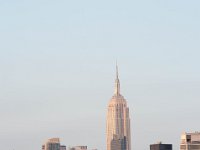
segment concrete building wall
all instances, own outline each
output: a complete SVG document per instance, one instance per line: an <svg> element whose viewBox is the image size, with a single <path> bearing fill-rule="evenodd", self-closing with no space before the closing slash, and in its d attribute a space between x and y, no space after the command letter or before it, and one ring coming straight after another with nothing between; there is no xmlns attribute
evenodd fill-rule
<svg viewBox="0 0 200 150"><path fill-rule="evenodd" d="M196 132L192 133L183 133L181 136L180 150L200 150L200 132Z"/></svg>

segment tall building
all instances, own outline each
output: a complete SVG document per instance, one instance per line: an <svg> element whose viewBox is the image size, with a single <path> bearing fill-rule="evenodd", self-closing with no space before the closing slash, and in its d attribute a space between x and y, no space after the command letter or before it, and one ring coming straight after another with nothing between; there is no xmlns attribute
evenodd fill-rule
<svg viewBox="0 0 200 150"><path fill-rule="evenodd" d="M172 150L172 144L163 144L160 142L156 144L151 144L150 146L150 150Z"/></svg>
<svg viewBox="0 0 200 150"><path fill-rule="evenodd" d="M192 133L183 133L181 136L180 150L200 150L200 132L196 132Z"/></svg>
<svg viewBox="0 0 200 150"><path fill-rule="evenodd" d="M50 138L52 139L48 139L45 143L46 144L42 145L42 150L66 150L66 146L62 145L60 145L60 139L58 138Z"/></svg>
<svg viewBox="0 0 200 150"><path fill-rule="evenodd" d="M107 150L131 150L131 139L130 126L129 109L127 106L126 100L124 98L120 93L120 83L118 75L118 68L116 65L116 78L115 83L114 94L109 102L107 112L107 125L106 129L107 143Z"/></svg>

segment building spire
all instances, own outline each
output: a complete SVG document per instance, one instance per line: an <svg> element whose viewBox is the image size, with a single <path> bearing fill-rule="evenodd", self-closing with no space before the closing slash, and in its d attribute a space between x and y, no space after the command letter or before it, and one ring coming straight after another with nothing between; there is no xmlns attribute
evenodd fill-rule
<svg viewBox="0 0 200 150"><path fill-rule="evenodd" d="M118 79L118 66L116 61L116 79Z"/></svg>
<svg viewBox="0 0 200 150"><path fill-rule="evenodd" d="M120 83L118 73L118 66L116 62L116 74L115 85L114 94L116 95L120 95Z"/></svg>

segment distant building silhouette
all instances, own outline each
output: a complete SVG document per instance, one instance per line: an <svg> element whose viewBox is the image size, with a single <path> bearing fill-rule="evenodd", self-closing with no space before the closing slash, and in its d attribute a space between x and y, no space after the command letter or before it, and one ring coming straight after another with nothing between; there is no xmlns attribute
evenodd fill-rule
<svg viewBox="0 0 200 150"><path fill-rule="evenodd" d="M66 150L66 146L62 145L60 145L60 139L58 138L50 138L52 139L48 139L45 143L46 144L42 145L42 150Z"/></svg>
<svg viewBox="0 0 200 150"><path fill-rule="evenodd" d="M70 150L87 150L87 146L75 146L70 148L68 149Z"/></svg>
<svg viewBox="0 0 200 150"><path fill-rule="evenodd" d="M62 145L60 145L60 150L66 150L66 146Z"/></svg>
<svg viewBox="0 0 200 150"><path fill-rule="evenodd" d="M192 133L183 133L181 136L180 150L200 150L200 132L196 132Z"/></svg>
<svg viewBox="0 0 200 150"><path fill-rule="evenodd" d="M172 144L162 144L162 142L158 142L157 144L151 144L150 146L150 150L172 150Z"/></svg>

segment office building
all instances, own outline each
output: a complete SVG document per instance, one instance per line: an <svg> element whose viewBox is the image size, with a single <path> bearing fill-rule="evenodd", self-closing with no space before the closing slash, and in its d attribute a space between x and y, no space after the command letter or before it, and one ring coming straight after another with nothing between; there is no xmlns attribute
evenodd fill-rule
<svg viewBox="0 0 200 150"><path fill-rule="evenodd" d="M118 68L116 65L116 78L115 83L114 94L109 102L107 112L107 123L106 127L107 145L107 150L131 150L131 137L130 126L129 109L127 105L127 103L123 96L121 95L120 90L120 83L118 75Z"/></svg>
<svg viewBox="0 0 200 150"><path fill-rule="evenodd" d="M60 148L60 150L66 150L66 146L65 145L61 145Z"/></svg>
<svg viewBox="0 0 200 150"><path fill-rule="evenodd" d="M156 144L151 144L150 146L150 150L172 150L172 144L163 144L160 142Z"/></svg>
<svg viewBox="0 0 200 150"><path fill-rule="evenodd" d="M87 150L87 146L75 146L70 148L68 149L70 150Z"/></svg>
<svg viewBox="0 0 200 150"><path fill-rule="evenodd" d="M183 133L181 136L180 150L200 150L200 132L196 132L192 133Z"/></svg>
<svg viewBox="0 0 200 150"><path fill-rule="evenodd" d="M59 138L50 138L52 139L48 139L42 147L42 150L60 150L60 142Z"/></svg>

